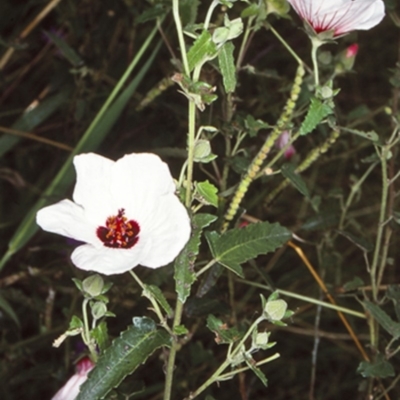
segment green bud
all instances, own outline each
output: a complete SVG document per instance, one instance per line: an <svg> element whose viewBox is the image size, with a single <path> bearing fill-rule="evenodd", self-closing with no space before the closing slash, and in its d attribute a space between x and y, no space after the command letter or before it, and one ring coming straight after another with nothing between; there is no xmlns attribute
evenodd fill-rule
<svg viewBox="0 0 400 400"><path fill-rule="evenodd" d="M107 312L107 307L105 303L104 302L96 301L91 304L91 309L92 315L95 320L97 320L103 317Z"/></svg>
<svg viewBox="0 0 400 400"><path fill-rule="evenodd" d="M284 316L287 308L287 304L284 300L280 299L276 300L269 301L265 306L264 311L264 314L265 312L267 318L271 321L280 321Z"/></svg>
<svg viewBox="0 0 400 400"><path fill-rule="evenodd" d="M197 163L198 162L209 156L211 153L211 146L209 141L207 140L200 139L196 141L194 151L194 159Z"/></svg>
<svg viewBox="0 0 400 400"><path fill-rule="evenodd" d="M101 294L103 290L104 287L104 283L103 279L100 275L96 274L86 278L82 283L82 288L85 295L89 295L89 297L95 297Z"/></svg>

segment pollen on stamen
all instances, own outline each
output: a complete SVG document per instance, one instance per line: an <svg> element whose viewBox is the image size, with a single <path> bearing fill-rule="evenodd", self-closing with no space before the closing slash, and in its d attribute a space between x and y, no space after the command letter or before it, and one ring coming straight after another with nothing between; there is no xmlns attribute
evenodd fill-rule
<svg viewBox="0 0 400 400"><path fill-rule="evenodd" d="M128 249L133 247L138 242L140 229L139 224L133 220L129 220L125 215L125 209L119 209L117 215L108 217L105 222L105 226L98 227L96 231L98 238L103 242L104 246L112 248L123 248Z"/></svg>

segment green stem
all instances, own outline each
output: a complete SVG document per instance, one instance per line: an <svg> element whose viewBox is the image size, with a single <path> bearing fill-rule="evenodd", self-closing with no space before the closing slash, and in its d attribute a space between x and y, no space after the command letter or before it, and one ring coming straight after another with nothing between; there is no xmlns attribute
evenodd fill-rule
<svg viewBox="0 0 400 400"><path fill-rule="evenodd" d="M272 26L273 25L268 25L268 27L271 31L278 39L284 46L295 59L298 63L299 65L303 65L303 61L301 59L296 53L289 45L280 35Z"/></svg>
<svg viewBox="0 0 400 400"><path fill-rule="evenodd" d="M343 307L322 301L306 296L287 291L276 288L273 290L285 296L298 299L306 302L318 305L338 311L364 319L367 319L364 313L359 312ZM270 287L266 285L242 279L237 279L237 281L247 284L247 285L263 289L268 291L272 291Z"/></svg>
<svg viewBox="0 0 400 400"><path fill-rule="evenodd" d="M376 240L374 254L370 272L372 289L373 297L374 301L377 301L378 288L377 285L377 268L379 260L381 248L383 230L384 228L384 223L386 216L386 209L388 194L388 188L387 165L387 156L390 151L389 144L383 147L380 157L381 157L382 183L382 188L381 203L379 220L378 224Z"/></svg>
<svg viewBox="0 0 400 400"><path fill-rule="evenodd" d="M210 261L202 268L202 269L197 272L196 273L196 278L197 278L203 274L205 272L211 268L211 267L218 261L214 259Z"/></svg>
<svg viewBox="0 0 400 400"><path fill-rule="evenodd" d="M213 0L213 1L210 6L207 12L207 13L204 24L204 30L207 30L209 26L211 20L211 16L212 16L214 10L220 2L218 1L220 0Z"/></svg>
<svg viewBox="0 0 400 400"><path fill-rule="evenodd" d="M253 17L249 17L246 27L241 44L236 64L236 71L238 71L242 63L247 45L248 45L248 39L252 28L252 24L255 18L254 15Z"/></svg>
<svg viewBox="0 0 400 400"><path fill-rule="evenodd" d="M85 298L82 305L82 312L84 325L83 340L84 342L87 346L89 350L90 354L90 358L91 358L93 362L96 362L98 357L97 358L97 353L93 342L91 339L90 335L89 320L88 322L87 306L90 300L90 299Z"/></svg>
<svg viewBox="0 0 400 400"><path fill-rule="evenodd" d="M232 364L232 360L242 348L245 342L252 333L256 326L266 318L262 316L256 319L238 344L233 351L229 353L229 351L226 359L220 366L212 375L212 376L205 381L196 391L192 392L188 398L190 400L194 399L196 397L201 393L209 386L215 382L221 379L222 373L228 366ZM230 373L237 373L236 370ZM280 356L278 354L274 359Z"/></svg>
<svg viewBox="0 0 400 400"><path fill-rule="evenodd" d="M183 30L179 13L179 0L172 0L172 7L174 20L177 31L178 39L181 52L181 55L185 74L189 77L190 71L187 56L185 43L184 39Z"/></svg>
<svg viewBox="0 0 400 400"><path fill-rule="evenodd" d="M140 279L133 271L134 270L130 270L129 272L134 279L139 285L142 289L146 298L148 298L152 305L153 306L153 310L159 318L161 326L171 335L173 335L172 331L166 322L166 320L159 306L159 305L152 295L147 291L146 286Z"/></svg>
<svg viewBox="0 0 400 400"><path fill-rule="evenodd" d="M319 41L315 40L312 39L312 49L311 54L314 72L315 88L318 88L319 86L319 70L317 56L317 51L321 44Z"/></svg>

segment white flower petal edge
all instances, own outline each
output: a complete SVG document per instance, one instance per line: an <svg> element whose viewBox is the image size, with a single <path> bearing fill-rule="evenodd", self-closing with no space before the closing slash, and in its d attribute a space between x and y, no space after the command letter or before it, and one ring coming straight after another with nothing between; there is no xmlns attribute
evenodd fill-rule
<svg viewBox="0 0 400 400"><path fill-rule="evenodd" d="M89 359L84 359L79 362L77 369L78 370L67 382L52 398L51 400L75 400L79 393L80 387L87 379L88 373L93 369L94 365Z"/></svg>
<svg viewBox="0 0 400 400"><path fill-rule="evenodd" d="M367 30L377 25L383 18L385 14L384 4L382 0L288 0L300 17L305 20L318 32L330 30L334 30L336 37L354 30Z"/></svg>
<svg viewBox="0 0 400 400"><path fill-rule="evenodd" d="M171 262L177 256L189 239L191 230L188 213L175 194L175 185L167 165L156 155L147 153L127 155L115 162L94 154L90 153L76 156L74 162L77 174L77 181L73 197L76 203L66 200L40 210L37 215L37 223L45 230L85 242L87 243L77 247L71 255L72 262L80 269L94 271L108 275L126 272L139 264L152 268L158 268ZM97 228L106 226L107 218L117 216L123 210L119 218L126 217L126 221L132 220L140 227L136 242L127 240L128 246L109 247L109 243L105 246L105 234L99 234ZM122 226L127 226L122 221Z"/></svg>
<svg viewBox="0 0 400 400"><path fill-rule="evenodd" d="M92 243L98 246L103 245L96 235L96 225L90 224L85 217L85 213L83 208L69 200L65 199L53 205L48 206L38 211L36 218L36 222L43 230L61 235L79 241Z"/></svg>

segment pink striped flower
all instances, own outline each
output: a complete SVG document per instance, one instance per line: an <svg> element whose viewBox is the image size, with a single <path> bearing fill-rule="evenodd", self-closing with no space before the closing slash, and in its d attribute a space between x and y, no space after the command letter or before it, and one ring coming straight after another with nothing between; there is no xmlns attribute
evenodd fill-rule
<svg viewBox="0 0 400 400"><path fill-rule="evenodd" d="M377 25L383 18L385 13L383 0L288 0L298 14L304 21L310 25L317 34L329 31L333 31L333 38L340 36L355 30L367 30Z"/></svg>
<svg viewBox="0 0 400 400"><path fill-rule="evenodd" d="M87 379L88 373L94 368L95 364L87 357L86 357L79 361L76 367L76 372L58 392L53 396L51 400L75 400L79 393L80 387Z"/></svg>

